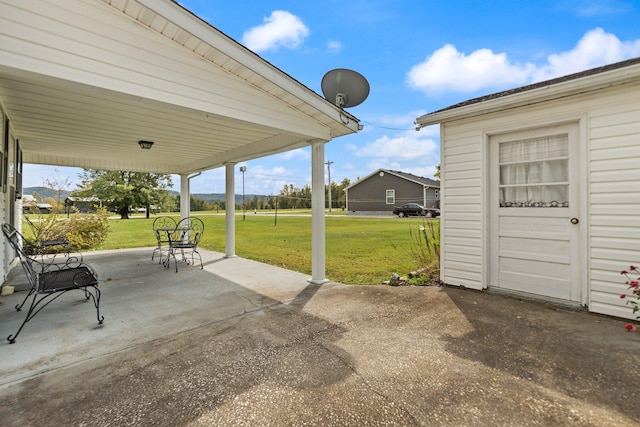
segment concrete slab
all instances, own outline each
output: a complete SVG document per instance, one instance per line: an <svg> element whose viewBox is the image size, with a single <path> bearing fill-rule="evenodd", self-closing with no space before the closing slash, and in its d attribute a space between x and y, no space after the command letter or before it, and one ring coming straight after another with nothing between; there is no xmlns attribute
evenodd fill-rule
<svg viewBox="0 0 640 427"><path fill-rule="evenodd" d="M531 426L640 426L640 370L640 338L624 331L625 321L531 301L448 287L347 286L335 283L308 285L307 276L238 258L224 259L221 254L206 252L204 271L189 266L175 273L149 261L150 249L94 253L88 258L98 269L102 280L105 326L96 329L92 309L71 299L57 302L37 316L13 346L0 341L0 400L0 424L10 426L66 425L211 426L298 425L331 426L485 426L490 425ZM17 296L0 299L0 330L7 336L20 320L10 308Z"/></svg>
<svg viewBox="0 0 640 427"><path fill-rule="evenodd" d="M275 304L289 302L309 286L306 275L240 258L224 258L224 254L202 250L204 269L179 263L179 273L149 260L153 248L87 252L83 258L96 269L100 282L101 296L100 312L106 318L102 326L97 324L96 312L91 302L84 299L81 292L68 292L49 305L27 324L12 346L4 338L16 331L25 316L26 311L17 312L13 307L22 301L26 293L20 292L0 298L0 338L0 387L54 369L103 355L117 352L159 338L180 333L247 313ZM13 269L8 284L25 289L26 278L18 266Z"/></svg>

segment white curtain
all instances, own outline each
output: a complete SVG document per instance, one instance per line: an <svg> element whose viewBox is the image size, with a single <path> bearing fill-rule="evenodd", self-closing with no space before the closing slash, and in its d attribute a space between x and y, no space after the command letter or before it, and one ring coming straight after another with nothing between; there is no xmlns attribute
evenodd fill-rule
<svg viewBox="0 0 640 427"><path fill-rule="evenodd" d="M501 143L499 147L500 188L500 207L569 207L568 192L569 187L568 154L568 136L564 134Z"/></svg>

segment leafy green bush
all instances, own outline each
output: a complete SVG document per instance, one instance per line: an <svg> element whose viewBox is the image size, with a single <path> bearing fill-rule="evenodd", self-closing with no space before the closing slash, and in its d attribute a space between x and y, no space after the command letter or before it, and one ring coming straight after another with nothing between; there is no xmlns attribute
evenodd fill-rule
<svg viewBox="0 0 640 427"><path fill-rule="evenodd" d="M31 233L25 233L25 252L33 254L39 251L38 242L56 240L63 238L69 242L72 250L82 250L95 247L102 243L106 238L109 231L108 212L103 208L99 208L95 214L85 213L80 213L74 207L75 211L68 219L64 218L60 218L55 214L44 215L39 212L32 216L30 227ZM60 248L52 248L49 250L55 250Z"/></svg>
<svg viewBox="0 0 640 427"><path fill-rule="evenodd" d="M108 213L105 208L99 208L95 214L77 212L71 215L68 221L59 221L56 225L74 250L81 250L95 247L102 243L106 238L109 231L109 226Z"/></svg>
<svg viewBox="0 0 640 427"><path fill-rule="evenodd" d="M45 248L39 247L39 242L58 240L65 238L63 232L59 224L60 220L55 213L43 215L37 207L31 207L31 219L25 216L24 218L28 227L23 227L24 242L23 243L25 252L29 254L36 254L41 253ZM60 246L47 247L45 252L53 253L59 250Z"/></svg>

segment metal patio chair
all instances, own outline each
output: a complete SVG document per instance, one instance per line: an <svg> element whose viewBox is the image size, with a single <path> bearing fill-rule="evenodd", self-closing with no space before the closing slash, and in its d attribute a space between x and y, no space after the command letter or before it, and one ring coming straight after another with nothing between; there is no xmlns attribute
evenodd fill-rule
<svg viewBox="0 0 640 427"><path fill-rule="evenodd" d="M188 264L194 264L194 255L197 254L200 260L202 270L203 268L202 258L197 249L198 245L202 238L204 227L203 221L195 217L188 217L180 220L176 226L174 232L169 234L169 250L165 266L169 268L172 257L175 265L176 272L178 272L178 266L176 256L176 252L180 253L182 260ZM191 254L191 263L187 257L189 251Z"/></svg>
<svg viewBox="0 0 640 427"><path fill-rule="evenodd" d="M19 312L30 297L33 296L26 316L16 333L8 336L8 341L13 344L27 322L33 319L43 308L68 291L75 290L81 290L86 300L91 299L96 309L98 324L102 324L104 320L99 311L100 293L97 274L89 265L83 262L81 254L64 257L64 262L56 262L54 258L45 262L28 255L23 248L23 236L11 225L5 222L2 226L2 231L19 258L23 269L31 286L29 291L22 302L14 307Z"/></svg>
<svg viewBox="0 0 640 427"><path fill-rule="evenodd" d="M169 235L175 231L176 221L174 218L167 216L160 216L155 219L152 226L157 242L157 246L153 251L151 260L153 260L157 252L159 256L159 263L163 263L163 252L165 247L168 252L169 239Z"/></svg>

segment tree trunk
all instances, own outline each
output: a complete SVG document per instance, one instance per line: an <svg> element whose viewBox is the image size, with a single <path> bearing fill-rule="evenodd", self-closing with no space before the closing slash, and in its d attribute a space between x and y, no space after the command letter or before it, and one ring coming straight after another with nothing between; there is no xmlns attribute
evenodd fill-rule
<svg viewBox="0 0 640 427"><path fill-rule="evenodd" d="M121 219L129 219L129 207L127 206L122 208L121 208L119 212L121 216Z"/></svg>

